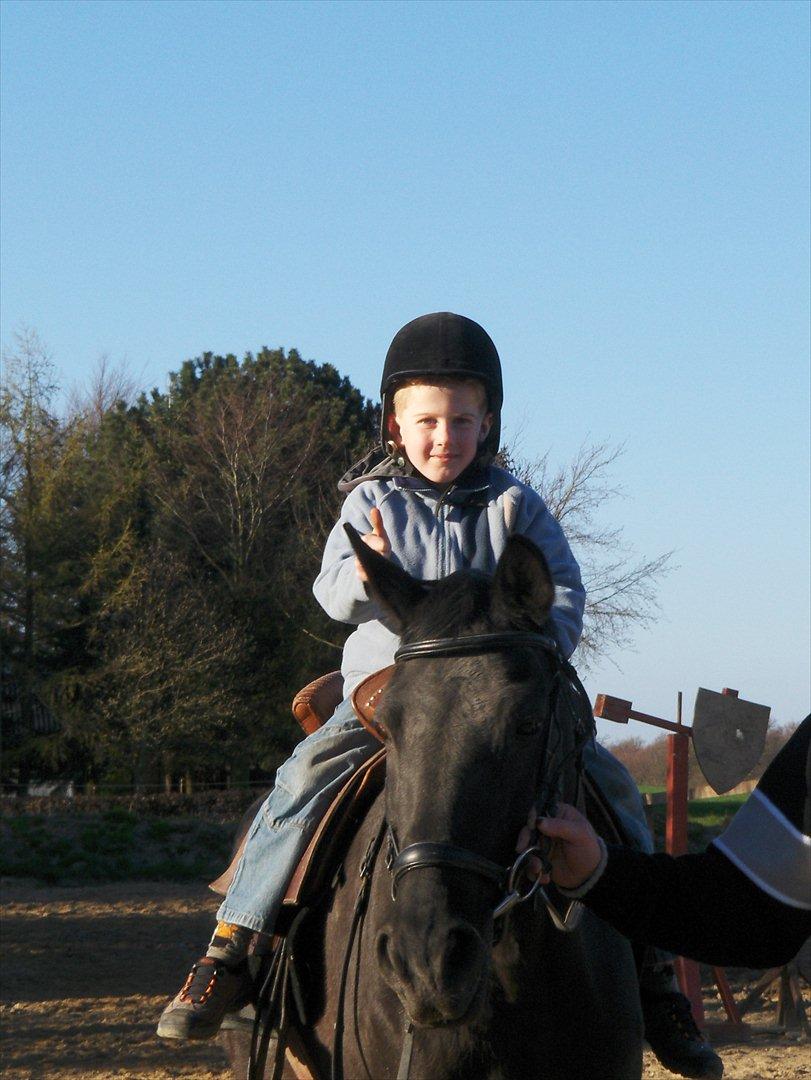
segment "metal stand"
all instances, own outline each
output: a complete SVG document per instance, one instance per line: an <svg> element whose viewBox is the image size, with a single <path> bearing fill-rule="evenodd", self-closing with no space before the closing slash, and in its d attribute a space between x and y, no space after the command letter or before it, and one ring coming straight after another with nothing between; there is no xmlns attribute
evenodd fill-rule
<svg viewBox="0 0 811 1080"><path fill-rule="evenodd" d="M682 693L678 692L676 723L634 710L631 702L605 695L598 695L595 702L594 716L624 724L633 719L668 731L667 788L665 847L667 853L676 856L687 853L688 789L689 748L692 729L682 723ZM721 1025L707 1025L704 1009L699 967L696 961L681 957L674 957L674 966L681 991L689 999L695 1021L699 1027L744 1039L748 1037L749 1031L736 1005L723 968L712 967L713 975L728 1021ZM725 688L721 693L737 697L738 691Z"/></svg>
<svg viewBox="0 0 811 1080"><path fill-rule="evenodd" d="M806 1037L811 1036L811 1030L805 1008L800 983L801 974L796 959L787 965L770 969L762 975L740 1004L740 1013L745 1014L757 1002L761 1000L764 994L774 983L779 981L779 992L775 1020L777 1026L788 1031L804 1033Z"/></svg>

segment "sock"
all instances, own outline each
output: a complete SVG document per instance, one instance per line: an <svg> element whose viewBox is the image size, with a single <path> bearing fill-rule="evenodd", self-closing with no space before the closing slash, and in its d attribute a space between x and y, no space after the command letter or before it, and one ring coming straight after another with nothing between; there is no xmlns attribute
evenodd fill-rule
<svg viewBox="0 0 811 1080"><path fill-rule="evenodd" d="M246 958L249 944L254 932L236 924L224 922L218 922L205 956L221 960L229 967L235 966Z"/></svg>

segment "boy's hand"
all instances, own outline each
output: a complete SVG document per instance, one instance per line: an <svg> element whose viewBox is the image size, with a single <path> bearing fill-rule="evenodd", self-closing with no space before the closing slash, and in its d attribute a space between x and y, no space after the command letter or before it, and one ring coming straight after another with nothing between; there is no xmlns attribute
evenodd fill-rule
<svg viewBox="0 0 811 1080"><path fill-rule="evenodd" d="M564 803L559 803L554 817L536 818L534 808L530 813L527 826L521 830L516 849L519 853L531 845L536 831L554 841L545 856L551 865L551 881L563 888L576 889L592 875L601 860L601 850L596 834L588 821L574 807ZM529 868L531 873L540 878L543 884L549 883L550 875L543 872L539 860L531 859Z"/></svg>
<svg viewBox="0 0 811 1080"><path fill-rule="evenodd" d="M385 557L389 556L391 549L390 543L384 527L381 512L375 507L370 510L370 519L372 527L372 532L362 536L362 540L373 550ZM361 581L368 582L368 577L360 561L355 559L357 573Z"/></svg>

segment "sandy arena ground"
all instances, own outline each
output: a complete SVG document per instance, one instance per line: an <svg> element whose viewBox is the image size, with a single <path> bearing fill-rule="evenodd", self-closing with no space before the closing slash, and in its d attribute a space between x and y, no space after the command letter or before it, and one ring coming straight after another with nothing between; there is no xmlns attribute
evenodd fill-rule
<svg viewBox="0 0 811 1080"><path fill-rule="evenodd" d="M189 1045L175 1052L153 1034L157 1017L209 935L216 899L204 887L158 883L127 883L104 886L42 888L8 879L2 890L2 1075L8 1080L73 1080L77 1078L130 1078L134 1080L210 1080L229 1076L223 1051L216 1045ZM751 1043L720 1046L729 1080L792 1080L811 1077L811 1045L776 1034L757 1035ZM645 1080L662 1080L671 1076L646 1053ZM760 1026L774 1023L771 1009L752 1018ZM594 1080L609 1080L596 1070Z"/></svg>

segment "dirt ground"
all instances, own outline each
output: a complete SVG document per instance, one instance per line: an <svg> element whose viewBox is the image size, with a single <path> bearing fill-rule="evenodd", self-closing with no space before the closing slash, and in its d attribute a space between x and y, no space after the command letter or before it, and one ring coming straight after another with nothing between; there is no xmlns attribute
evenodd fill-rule
<svg viewBox="0 0 811 1080"><path fill-rule="evenodd" d="M164 1004L176 989L210 932L216 898L201 886L140 882L84 887L41 887L8 879L3 886L1 1017L2 1021L2 1073L6 1080L74 1080L78 1078L130 1078L134 1080L211 1080L228 1076L225 1055L217 1045L184 1045L180 1052L155 1037L154 1026ZM756 1035L750 1043L720 1046L728 1080L811 1080L811 1046L773 1032ZM646 1053L645 1080L662 1080L671 1076ZM759 1027L773 1023L773 1006L752 1018ZM597 1069L594 1080L610 1080Z"/></svg>

